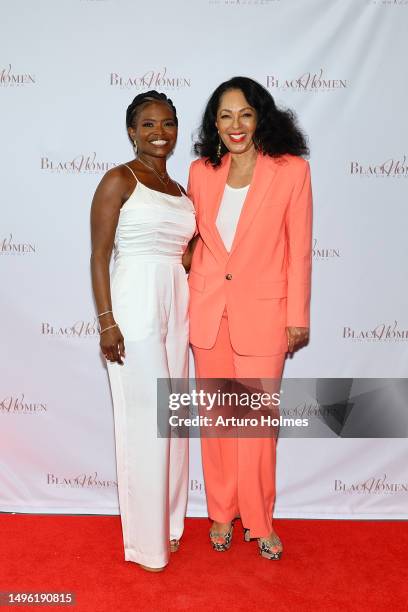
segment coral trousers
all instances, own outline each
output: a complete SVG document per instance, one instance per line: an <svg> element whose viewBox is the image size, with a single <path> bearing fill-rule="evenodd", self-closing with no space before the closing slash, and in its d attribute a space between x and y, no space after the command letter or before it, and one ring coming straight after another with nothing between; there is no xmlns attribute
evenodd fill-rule
<svg viewBox="0 0 408 612"><path fill-rule="evenodd" d="M276 436L258 438L244 437L201 437L202 461L209 518L218 522L227 523L239 515L244 527L251 530L251 537L266 537L272 532L272 519L275 496ZM198 379L214 378L281 379L286 353L270 356L250 356L237 354L231 345L226 312L224 312L215 344L210 350L193 346L196 375Z"/></svg>

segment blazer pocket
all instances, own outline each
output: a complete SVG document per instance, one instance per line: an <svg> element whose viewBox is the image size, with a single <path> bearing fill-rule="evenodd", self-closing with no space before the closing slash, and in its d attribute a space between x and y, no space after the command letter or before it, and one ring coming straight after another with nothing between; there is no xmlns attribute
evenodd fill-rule
<svg viewBox="0 0 408 612"><path fill-rule="evenodd" d="M258 281L255 286L255 297L259 299L283 298L287 297L287 281Z"/></svg>
<svg viewBox="0 0 408 612"><path fill-rule="evenodd" d="M188 278L188 281L189 287L200 292L204 292L205 282L205 276L193 271L190 271Z"/></svg>

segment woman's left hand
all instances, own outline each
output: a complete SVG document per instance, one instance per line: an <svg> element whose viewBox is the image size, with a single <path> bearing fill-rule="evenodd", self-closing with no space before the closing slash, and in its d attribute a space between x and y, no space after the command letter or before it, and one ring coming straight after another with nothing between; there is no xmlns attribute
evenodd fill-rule
<svg viewBox="0 0 408 612"><path fill-rule="evenodd" d="M309 328L305 327L287 327L286 329L288 341L288 352L292 353L296 350L307 344L309 339Z"/></svg>

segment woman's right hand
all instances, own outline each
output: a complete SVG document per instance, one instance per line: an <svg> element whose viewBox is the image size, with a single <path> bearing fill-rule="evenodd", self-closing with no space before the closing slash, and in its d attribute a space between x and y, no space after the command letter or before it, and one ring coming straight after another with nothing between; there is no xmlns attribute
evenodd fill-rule
<svg viewBox="0 0 408 612"><path fill-rule="evenodd" d="M187 273L190 271L191 263L195 248L198 240L200 236L197 234L192 238L188 244L186 249L182 257L182 265L183 265L186 272Z"/></svg>
<svg viewBox="0 0 408 612"><path fill-rule="evenodd" d="M116 362L121 365L123 365L123 359L125 356L125 351L124 338L119 328L120 327L114 327L102 333L100 337L100 347L105 358L113 363Z"/></svg>

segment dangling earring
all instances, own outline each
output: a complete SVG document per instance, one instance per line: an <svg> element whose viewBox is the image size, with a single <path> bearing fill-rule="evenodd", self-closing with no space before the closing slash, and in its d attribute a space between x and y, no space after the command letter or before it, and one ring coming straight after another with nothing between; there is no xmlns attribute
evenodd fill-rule
<svg viewBox="0 0 408 612"><path fill-rule="evenodd" d="M137 141L135 140L133 140L133 146L135 155L137 158L138 149L137 145Z"/></svg>
<svg viewBox="0 0 408 612"><path fill-rule="evenodd" d="M263 154L263 151L262 146L259 142L258 139L254 138L253 139L254 146L256 151L262 154Z"/></svg>
<svg viewBox="0 0 408 612"><path fill-rule="evenodd" d="M217 153L217 158L220 159L221 157L222 147L221 140L219 137L219 142L217 148L216 155Z"/></svg>

